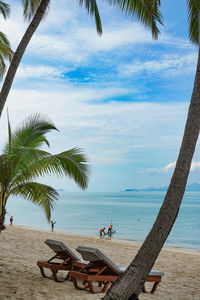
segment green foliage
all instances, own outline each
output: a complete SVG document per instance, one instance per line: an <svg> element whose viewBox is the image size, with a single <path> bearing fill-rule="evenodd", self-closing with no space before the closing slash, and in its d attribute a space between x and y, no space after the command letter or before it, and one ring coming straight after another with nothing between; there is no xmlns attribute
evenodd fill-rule
<svg viewBox="0 0 200 300"><path fill-rule="evenodd" d="M79 4L82 6L86 6L85 7L90 15L93 16L93 15L95 16L96 28L98 33L101 34L102 34L102 26L100 17L97 4L96 1L97 0L79 0Z"/></svg>
<svg viewBox="0 0 200 300"><path fill-rule="evenodd" d="M11 61L13 55L13 51L11 49L10 44L5 34L0 31L0 78L1 80L4 74L5 74L6 68L5 60L7 59L7 60ZM0 11L3 16L5 19L9 16L10 12L10 8L8 4L7 4L2 1L0 1Z"/></svg>
<svg viewBox="0 0 200 300"><path fill-rule="evenodd" d="M43 209L49 222L51 215L51 211L58 196L58 194L55 189L47 185L39 183L34 180L41 176L53 174L57 174L59 176L66 176L73 179L83 190L87 187L88 179L88 167L85 156L83 154L81 149L75 148L53 155L46 151L39 149L44 146L49 146L49 143L45 135L52 130L57 130L54 124L48 119L38 114L35 114L28 118L14 131L11 130L10 122L8 117L8 143L5 145L4 152L0 157L0 190L1 194L0 203L0 217L2 212L2 208L5 207L7 200L10 195L20 195L39 206Z"/></svg>
<svg viewBox="0 0 200 300"><path fill-rule="evenodd" d="M5 74L6 68L5 60L7 59L8 60L11 62L13 54L13 52L11 48L10 44L6 36L3 32L0 32L0 78L1 80L4 74Z"/></svg>
<svg viewBox="0 0 200 300"><path fill-rule="evenodd" d="M112 5L119 6L122 11L130 15L135 16L136 16L140 23L147 27L151 29L153 39L157 39L160 32L157 26L157 22L161 24L162 25L163 24L162 20L162 16L159 10L160 2L160 0L108 0L108 2Z"/></svg>
<svg viewBox="0 0 200 300"><path fill-rule="evenodd" d="M159 10L160 0L106 0L110 4L119 7L122 11L132 16L136 16L139 21L145 26L151 28L153 38L157 39L160 32L157 26L157 22L162 24L162 16ZM102 27L101 20L96 0L78 0L80 6L84 6L87 10L90 15L95 17L96 28L98 33L102 35ZM21 0L23 5L25 18L29 20L34 16L39 5L42 0Z"/></svg>
<svg viewBox="0 0 200 300"><path fill-rule="evenodd" d="M0 11L5 19L9 16L10 12L10 8L9 5L2 1L0 1Z"/></svg>
<svg viewBox="0 0 200 300"><path fill-rule="evenodd" d="M200 12L200 1L196 0L188 0L187 2L188 8L188 12L189 30L189 37L192 43L199 45L199 34L200 34L199 30L200 22L199 24Z"/></svg>

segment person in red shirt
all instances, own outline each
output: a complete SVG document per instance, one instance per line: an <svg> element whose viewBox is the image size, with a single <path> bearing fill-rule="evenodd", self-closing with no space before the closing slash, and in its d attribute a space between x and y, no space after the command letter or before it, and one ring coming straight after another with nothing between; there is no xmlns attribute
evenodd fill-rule
<svg viewBox="0 0 200 300"><path fill-rule="evenodd" d="M101 237L104 233L105 236L105 227L99 230L99 231Z"/></svg>

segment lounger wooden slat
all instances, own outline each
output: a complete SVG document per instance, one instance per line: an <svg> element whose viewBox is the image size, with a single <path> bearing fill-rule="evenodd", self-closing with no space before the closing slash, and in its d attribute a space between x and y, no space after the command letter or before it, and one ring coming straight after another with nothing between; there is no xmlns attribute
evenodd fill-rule
<svg viewBox="0 0 200 300"><path fill-rule="evenodd" d="M88 289L92 293L96 293L98 289L95 289L94 284L96 282L98 283L98 287L103 287L97 292L106 292L110 284L115 281L122 272L126 269L118 265L117 265L112 261L98 249L94 248L86 247L79 246L76 250L82 255L83 259L89 261L88 265L85 266L79 270L75 270L76 266L76 262L74 262L72 266L72 270L68 274L76 289L80 289L84 290ZM158 285L159 284L164 273L156 270L152 270L149 274L146 280L148 282L155 282L150 292L150 293L154 294L156 290ZM143 292L147 292L145 285L143 285ZM82 286L79 284L82 283Z"/></svg>
<svg viewBox="0 0 200 300"><path fill-rule="evenodd" d="M59 280L57 275L58 271L68 271L72 270L72 265L75 261L76 262L76 266L74 266L75 270L79 270L89 263L79 259L79 257L75 255L75 253L70 250L65 244L59 241L58 241L47 239L45 242L56 254L47 261L38 261L37 264L40 269L41 275L44 277L49 278L53 278L55 281L60 282L66 280L70 279L69 278L68 273L65 278L61 280ZM51 270L52 274L52 277L46 275L44 269L45 268ZM56 262L52 260L57 260L60 262Z"/></svg>

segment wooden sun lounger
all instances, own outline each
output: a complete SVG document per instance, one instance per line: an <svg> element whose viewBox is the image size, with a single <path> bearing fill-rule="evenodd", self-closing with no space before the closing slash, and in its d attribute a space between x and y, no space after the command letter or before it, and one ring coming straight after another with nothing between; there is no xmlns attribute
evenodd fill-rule
<svg viewBox="0 0 200 300"><path fill-rule="evenodd" d="M52 278L48 276L44 273L44 268L50 269L52 273L52 276L55 281L60 282L66 280L70 279L69 278L68 273L67 276L63 279L65 280L59 280L57 276L58 271L62 270L66 271L70 271L72 269L72 265L75 261L77 265L73 267L77 270L79 270L83 267L89 263L79 259L80 258L74 254L65 244L59 241L58 241L47 239L45 242L55 253L56 254L47 261L38 261L37 264L40 269L41 274L43 277ZM57 260L55 261L52 260Z"/></svg>
<svg viewBox="0 0 200 300"><path fill-rule="evenodd" d="M111 283L117 279L117 278L126 268L117 265L112 261L98 249L94 248L85 247L79 246L76 250L82 255L83 259L89 261L89 263L78 270L76 270L76 262L73 263L72 269L68 274L76 289L81 289L83 290L88 289L92 294L96 293L94 286L94 282L97 282L99 287L102 287L98 292L102 293L106 291ZM154 294L159 284L164 273L159 271L152 270L145 281L154 282L153 289L149 292ZM78 281L81 281L83 285L82 287L79 286ZM143 286L143 292L147 292L144 284Z"/></svg>

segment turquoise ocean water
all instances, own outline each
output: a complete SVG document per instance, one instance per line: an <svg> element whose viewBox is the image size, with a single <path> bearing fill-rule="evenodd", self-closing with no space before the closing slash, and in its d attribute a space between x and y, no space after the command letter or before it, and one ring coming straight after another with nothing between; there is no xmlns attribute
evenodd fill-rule
<svg viewBox="0 0 200 300"><path fill-rule="evenodd" d="M126 240L130 240L142 242L145 238L152 226L154 222L165 195L165 192L129 192L107 193L89 193L85 192L77 193L69 193L61 192L60 196L52 215L52 219L56 222L55 227L55 231L74 233L97 236L100 228L109 226L111 221L116 232L114 238ZM200 192L186 192L183 201L178 217L166 244L168 245L192 249L200 250ZM14 197L9 199L7 207L7 213L6 222L9 223L9 216L14 215L14 224L18 225L27 226L44 229L50 229L50 225L48 224L42 211L37 207L23 199Z"/></svg>

